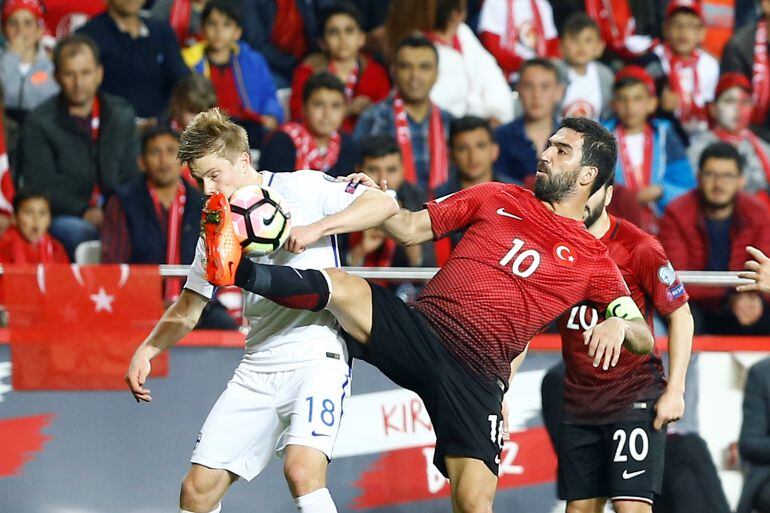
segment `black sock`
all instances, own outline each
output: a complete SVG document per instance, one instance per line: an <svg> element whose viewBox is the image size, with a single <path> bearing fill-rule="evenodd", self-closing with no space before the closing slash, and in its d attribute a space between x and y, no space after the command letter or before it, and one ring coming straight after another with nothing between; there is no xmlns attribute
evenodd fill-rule
<svg viewBox="0 0 770 513"><path fill-rule="evenodd" d="M245 290L262 296L282 306L295 309L319 311L325 308L329 300L330 292L328 283L322 272L314 269L302 270L286 266L272 265L256 263L244 258L238 267L235 278L235 285Z"/></svg>

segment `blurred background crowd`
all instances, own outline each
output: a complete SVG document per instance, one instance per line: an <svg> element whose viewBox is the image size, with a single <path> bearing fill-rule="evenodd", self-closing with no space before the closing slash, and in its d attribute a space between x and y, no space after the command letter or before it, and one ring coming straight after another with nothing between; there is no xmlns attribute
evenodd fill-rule
<svg viewBox="0 0 770 513"><path fill-rule="evenodd" d="M404 208L419 209L424 201L490 180L533 185L537 157L563 116L583 116L602 121L616 135L619 148L613 212L658 236L676 269L713 271L741 269L748 244L770 253L770 62L768 55L769 0L364 0L341 2L324 0L5 0L2 4L0 171L0 262L190 263L194 252L202 195L190 173L175 160L179 134L196 113L218 105L248 131L255 168L282 171L311 168L337 177L358 170L388 182ZM736 293L717 288L688 287L700 333L756 334L770 331L768 300L757 293ZM461 236L416 248L399 248L375 229L346 237L344 262L366 266L439 266ZM234 327L224 307L210 318L215 327ZM165 286L168 301L179 292L179 282ZM404 298L415 292L402 285Z"/></svg>

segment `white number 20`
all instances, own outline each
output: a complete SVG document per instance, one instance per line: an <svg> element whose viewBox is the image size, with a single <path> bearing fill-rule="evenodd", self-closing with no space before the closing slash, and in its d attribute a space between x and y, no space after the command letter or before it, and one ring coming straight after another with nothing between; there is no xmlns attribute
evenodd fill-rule
<svg viewBox="0 0 770 513"><path fill-rule="evenodd" d="M524 245L524 241L517 238L513 240L513 246L509 252L499 261L500 265L507 266L513 260L511 267L513 273L519 277L526 278L530 276L535 272L539 265L541 260L540 254L536 251L532 249L526 250L517 255ZM528 261L528 266L524 267L526 261Z"/></svg>
<svg viewBox="0 0 770 513"><path fill-rule="evenodd" d="M637 461L643 461L647 456L649 448L649 441L646 432L641 428L636 427L632 430L628 436L623 429L617 429L613 435L613 441L618 441L618 443L614 459L615 462L624 462L628 461L628 457L622 453L628 438L628 444L629 452L633 459ZM638 439L641 439L641 449L638 448Z"/></svg>

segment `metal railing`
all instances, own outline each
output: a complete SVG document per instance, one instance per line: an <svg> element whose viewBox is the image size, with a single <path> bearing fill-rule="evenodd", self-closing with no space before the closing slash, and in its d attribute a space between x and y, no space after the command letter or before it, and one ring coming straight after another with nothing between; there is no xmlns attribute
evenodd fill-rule
<svg viewBox="0 0 770 513"><path fill-rule="evenodd" d="M344 270L367 279L389 280L396 281L427 281L436 274L438 268L381 267L380 267L345 267ZM677 271L683 284L722 287L732 287L742 284L750 283L750 280L738 278L736 272ZM187 276L188 266L178 265L160 265L160 274L165 277L182 277Z"/></svg>

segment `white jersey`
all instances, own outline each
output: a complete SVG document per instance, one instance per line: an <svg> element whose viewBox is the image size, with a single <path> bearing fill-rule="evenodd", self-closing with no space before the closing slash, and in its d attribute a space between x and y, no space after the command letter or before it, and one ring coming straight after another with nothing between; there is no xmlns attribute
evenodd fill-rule
<svg viewBox="0 0 770 513"><path fill-rule="evenodd" d="M326 310L315 312L285 308L253 293L244 292L244 315L249 324L244 363L251 362L262 371L280 371L294 369L315 363L320 359L328 358L327 353L335 353L343 361L347 360L346 346L338 330L338 325L332 314ZM365 191L366 187L339 180L318 171L303 170L287 173L261 172L264 184L279 192L286 201L294 226L308 225L345 209ZM290 266L301 269L322 269L340 266L336 235L323 238L300 254L279 250L273 254L255 259L259 263ZM196 251L196 255L190 269L185 288L212 299L215 288L205 280L205 245L200 238Z"/></svg>
<svg viewBox="0 0 770 513"><path fill-rule="evenodd" d="M572 67L568 67L568 83L562 105L562 117L585 117L597 121L599 120L603 106L602 92L598 66L594 61L587 65L585 75L579 75Z"/></svg>

